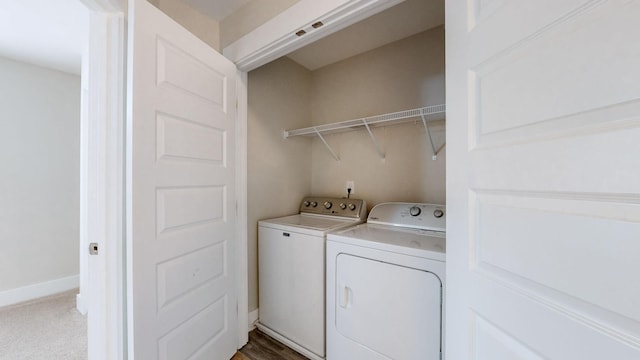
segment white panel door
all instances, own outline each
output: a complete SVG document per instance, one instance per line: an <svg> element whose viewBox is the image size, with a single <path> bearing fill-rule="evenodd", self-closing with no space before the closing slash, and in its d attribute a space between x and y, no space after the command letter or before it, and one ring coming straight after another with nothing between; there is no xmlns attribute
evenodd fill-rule
<svg viewBox="0 0 640 360"><path fill-rule="evenodd" d="M144 0L129 0L128 99L128 245L128 289L129 355L135 359L230 359L237 347L237 311L234 270L235 242L235 161L234 157L236 108L235 101L236 68L233 64Z"/></svg>
<svg viewBox="0 0 640 360"><path fill-rule="evenodd" d="M640 1L618 0L471 0L446 2L447 88L447 297L446 349L448 359L640 359L640 116Z"/></svg>

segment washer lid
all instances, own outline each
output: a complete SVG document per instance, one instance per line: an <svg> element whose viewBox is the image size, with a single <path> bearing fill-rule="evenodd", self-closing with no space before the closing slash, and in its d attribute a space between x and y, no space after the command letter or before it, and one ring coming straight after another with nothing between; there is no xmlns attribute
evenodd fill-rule
<svg viewBox="0 0 640 360"><path fill-rule="evenodd" d="M311 215L305 214L297 214L295 215L260 221L259 224L265 226L269 226L274 227L272 225L289 226L324 232L339 229L346 226L361 222L359 219L354 219L340 218L332 216Z"/></svg>
<svg viewBox="0 0 640 360"><path fill-rule="evenodd" d="M404 228L367 223L328 234L328 240L340 242L354 245L427 258L435 260L445 261L446 238L444 232L416 229Z"/></svg>

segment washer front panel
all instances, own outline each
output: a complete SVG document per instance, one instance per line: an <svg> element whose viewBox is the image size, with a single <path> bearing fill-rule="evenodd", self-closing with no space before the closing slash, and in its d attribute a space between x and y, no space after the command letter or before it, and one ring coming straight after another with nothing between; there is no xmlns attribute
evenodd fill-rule
<svg viewBox="0 0 640 360"><path fill-rule="evenodd" d="M315 236L293 232L285 233L281 230L260 226L258 248L259 254L259 291L260 323L268 328L320 357L325 357L325 344L324 340L325 328L324 310L325 306L325 236Z"/></svg>
<svg viewBox="0 0 640 360"><path fill-rule="evenodd" d="M362 218L348 218L333 216L310 214L297 214L289 216L260 221L258 232L258 247L260 327L280 341L300 351L310 358L316 360L325 359L325 261L326 235L328 231L343 229L362 222Z"/></svg>

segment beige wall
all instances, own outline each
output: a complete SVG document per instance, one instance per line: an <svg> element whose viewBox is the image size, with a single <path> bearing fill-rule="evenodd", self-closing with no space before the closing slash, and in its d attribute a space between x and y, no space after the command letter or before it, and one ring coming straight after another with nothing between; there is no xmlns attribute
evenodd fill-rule
<svg viewBox="0 0 640 360"><path fill-rule="evenodd" d="M220 31L218 22L196 10L190 6L178 0L147 0L161 10L166 14L216 50L221 51L220 42Z"/></svg>
<svg viewBox="0 0 640 360"><path fill-rule="evenodd" d="M261 0L255 0L250 2L222 20L220 23L220 43L222 49L258 27L301 0L271 0L267 1Z"/></svg>
<svg viewBox="0 0 640 360"><path fill-rule="evenodd" d="M311 108L313 124L328 123L431 105L445 103L444 48L444 28L440 26L405 39L325 67L312 72ZM431 160L431 151L422 122L412 122L409 124L373 129L387 156L384 161L378 155L366 130L330 135L325 137L340 157L341 161L335 161L319 139L314 139L312 149L312 193L318 195L344 196L346 180L355 180L354 197L365 199L371 205L387 201L403 201L445 203L445 149L441 152L436 161ZM444 143L444 128L441 124L432 135L438 147Z"/></svg>
<svg viewBox="0 0 640 360"><path fill-rule="evenodd" d="M248 90L248 236L249 311L255 310L258 306L257 257L257 224L259 220L297 213L300 201L305 196L310 194L311 180L311 145L308 139L284 139L282 130L306 126L310 120L310 72L296 63L286 58L282 58L249 73Z"/></svg>
<svg viewBox="0 0 640 360"><path fill-rule="evenodd" d="M2 166L2 192L0 196L0 300L4 297L2 292L79 275L79 219L80 109L81 84L78 76L7 59L0 57L0 108L2 112L0 123L0 162Z"/></svg>

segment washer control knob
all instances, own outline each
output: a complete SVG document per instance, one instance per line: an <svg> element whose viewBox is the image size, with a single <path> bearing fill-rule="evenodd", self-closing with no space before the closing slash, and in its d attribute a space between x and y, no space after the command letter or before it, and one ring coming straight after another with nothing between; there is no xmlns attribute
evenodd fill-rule
<svg viewBox="0 0 640 360"><path fill-rule="evenodd" d="M316 206L317 208L318 203L316 201L312 201L311 204L311 206L315 208Z"/></svg>
<svg viewBox="0 0 640 360"><path fill-rule="evenodd" d="M435 209L433 215L437 218L441 218L444 214L443 210L441 209Z"/></svg>
<svg viewBox="0 0 640 360"><path fill-rule="evenodd" d="M326 209L330 209L332 207L332 203L328 201L325 201L327 202L323 202L325 203L323 204Z"/></svg>
<svg viewBox="0 0 640 360"><path fill-rule="evenodd" d="M303 203L305 207L309 207L311 203L308 201L304 201L304 203Z"/></svg>
<svg viewBox="0 0 640 360"><path fill-rule="evenodd" d="M349 203L348 208L352 211L354 211L356 209L356 205L353 203Z"/></svg>
<svg viewBox="0 0 640 360"><path fill-rule="evenodd" d="M342 210L343 208L343 210L347 208L347 205L343 203L340 203L339 206Z"/></svg>
<svg viewBox="0 0 640 360"><path fill-rule="evenodd" d="M412 206L409 210L410 215L413 216L417 216L421 214L421 209L417 206Z"/></svg>

